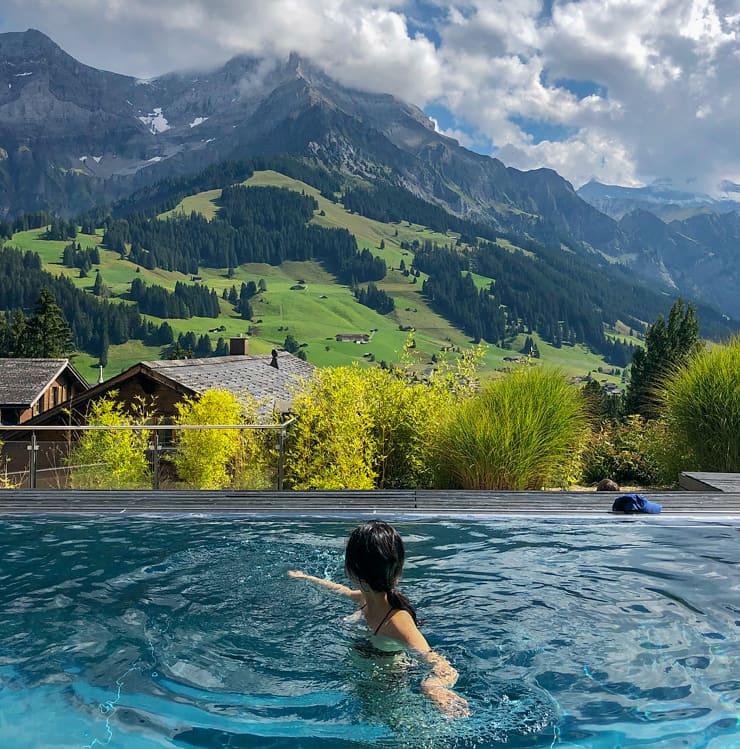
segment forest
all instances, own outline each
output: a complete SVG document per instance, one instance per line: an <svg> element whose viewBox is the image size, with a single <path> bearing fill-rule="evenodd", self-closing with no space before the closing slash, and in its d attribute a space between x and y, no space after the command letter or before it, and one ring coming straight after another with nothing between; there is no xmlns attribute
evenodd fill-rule
<svg viewBox="0 0 740 749"><path fill-rule="evenodd" d="M377 183L371 188L343 185L343 179L316 165L296 159L283 157L218 164L194 176L167 179L140 191L111 208L101 207L70 222L40 211L0 224L0 242L18 231L46 227L46 237L67 241L61 260L65 266L79 268L82 277L101 261L99 251L74 242L78 226L86 233L104 227L103 245L143 268L177 271L196 277L201 267L232 270L241 264L261 262L277 266L289 260L315 260L353 291L359 302L385 315L394 310L394 300L375 283L386 278L386 261L368 248L359 249L355 237L345 228L327 228L309 223L319 206L314 197L279 187L250 187L239 184L259 169L274 169L310 184L333 201L340 193L347 209L386 222L412 221L450 235L444 246L428 241L400 242L400 248L414 254L412 275L428 274L422 288L433 310L461 328L471 338L504 345L513 335L538 333L553 345L584 343L618 368L630 363L633 346L603 332L619 320L638 331L669 307L671 298L641 284L625 272L608 266L599 259L564 250L556 237L515 236L457 217L393 184ZM205 341L175 341L171 328L142 320L142 313L162 318L218 317L220 304L215 292L203 286L178 283L173 290L135 280L127 296L135 304L123 305L109 301L99 272L91 295L76 289L70 280L43 273L38 256L2 250L0 289L0 310L30 310L43 287L51 289L72 329L74 346L106 360L108 347L136 337L151 345L174 346L205 353ZM221 187L217 216L210 221L198 213L157 218L187 195ZM703 336L725 336L731 328L715 311L700 306ZM251 295L243 289L227 296L241 319L252 319Z"/></svg>
<svg viewBox="0 0 740 749"><path fill-rule="evenodd" d="M194 213L189 216L178 216L162 220L150 217L144 212L130 214L127 219L117 219L110 223L103 240L106 246L148 269L159 268L197 275L199 267L232 268L245 263L265 263L279 265L288 260L318 260L343 283L350 284L383 279L386 273L385 261L372 255L368 250L358 251L356 240L346 229L330 229L308 224L318 206L314 199L287 189L270 187L246 187L238 185L225 188L219 201L220 211L212 221Z"/></svg>
<svg viewBox="0 0 740 749"><path fill-rule="evenodd" d="M0 341L0 356L40 356L39 352L30 348L23 331L33 316L24 311L33 309L46 289L53 297L71 331L65 353L74 350L84 350L99 357L101 364L106 365L109 345L123 343L133 338L142 340L149 345L167 346L173 343L174 338L172 328L166 321L157 326L141 316L138 306L109 301L78 289L68 277L53 275L43 270L41 260L38 254L5 247L0 249L0 309L5 310L0 326L3 334Z"/></svg>

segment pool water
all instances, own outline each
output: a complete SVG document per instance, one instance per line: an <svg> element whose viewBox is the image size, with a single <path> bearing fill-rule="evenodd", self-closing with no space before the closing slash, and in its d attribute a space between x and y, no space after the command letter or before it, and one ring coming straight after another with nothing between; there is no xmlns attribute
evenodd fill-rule
<svg viewBox="0 0 740 749"><path fill-rule="evenodd" d="M293 567L343 582L343 545L352 520L199 517L85 518L14 518L0 520L0 747L11 749L77 749L96 747L213 749L217 748L464 747L699 747L713 749L740 747L740 524L671 524L663 518L594 522L517 520L395 520L407 544L407 565L402 586L416 605L429 644L447 656L461 673L457 689L471 705L470 718L447 721L418 690L426 670L413 660L367 659L353 645L362 632L348 620L353 604L285 573Z"/></svg>

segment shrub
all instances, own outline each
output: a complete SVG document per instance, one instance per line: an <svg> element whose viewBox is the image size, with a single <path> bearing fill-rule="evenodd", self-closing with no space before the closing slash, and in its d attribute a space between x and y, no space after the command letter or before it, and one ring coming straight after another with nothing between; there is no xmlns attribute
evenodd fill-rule
<svg viewBox="0 0 740 749"><path fill-rule="evenodd" d="M290 427L286 444L285 467L285 480L290 487L297 490L318 489L372 489L376 474L373 466L374 444L372 437L370 414L367 405L363 371L355 367L326 368L317 373L304 391L296 395L293 406L295 421Z"/></svg>
<svg viewBox="0 0 740 749"><path fill-rule="evenodd" d="M483 353L482 349L473 349L451 363L443 363L427 383L415 380L411 373L413 341L410 337L402 358L401 367L392 369L347 367L321 370L294 402L295 421L288 433L286 456L286 481L293 489L326 489L423 488L432 486L434 476L433 451L437 432L451 407L471 392L475 382L475 370Z"/></svg>
<svg viewBox="0 0 740 749"><path fill-rule="evenodd" d="M587 484L592 484L609 477L621 484L645 485L672 484L677 481L677 473L673 467L666 447L669 439L665 424L657 421L648 421L637 415L626 417L623 423L615 422L605 423L592 435L583 452L582 459L583 466L582 481Z"/></svg>
<svg viewBox="0 0 740 749"><path fill-rule="evenodd" d="M131 489L151 487L152 483L151 469L146 453L149 435L145 430L93 430L84 432L66 460L71 467L71 484L73 488L121 489ZM87 415L87 421L89 426L144 426L151 418L142 401L135 401L126 412L122 404L115 401L116 392L111 392L109 396L93 402Z"/></svg>
<svg viewBox="0 0 740 749"><path fill-rule="evenodd" d="M683 455L674 455L674 459L682 462L681 470L695 470L725 472L740 472L740 337L734 337L727 345L702 351L681 367L673 369L663 380L658 394L668 431L675 446L680 446Z"/></svg>
<svg viewBox="0 0 740 749"><path fill-rule="evenodd" d="M173 461L180 478L192 487L200 489L221 489L229 487L258 489L270 487L268 450L267 443L268 435L257 430L207 430L189 429L178 431L176 452ZM238 425L256 422L256 408L254 403L242 404L231 391L212 389L196 397L188 398L176 405L177 415L174 420L177 425Z"/></svg>
<svg viewBox="0 0 740 749"><path fill-rule="evenodd" d="M14 481L9 478L7 470L7 464L9 459L1 455L4 445L1 439L0 441L0 489L10 489L19 488L21 482Z"/></svg>
<svg viewBox="0 0 740 749"><path fill-rule="evenodd" d="M366 400L370 414L372 442L374 447L373 466L376 488L428 488L433 485L434 469L431 451L439 426L455 399L453 393L439 382L426 383L420 382L411 383L402 375L378 369L365 371Z"/></svg>
<svg viewBox="0 0 740 749"><path fill-rule="evenodd" d="M502 379L489 383L482 392L462 403L443 426L437 446L440 484L452 488L479 489L532 489L555 485L564 485L572 481L580 450L588 430L586 405L580 390L570 385L561 373L537 367L524 367Z"/></svg>

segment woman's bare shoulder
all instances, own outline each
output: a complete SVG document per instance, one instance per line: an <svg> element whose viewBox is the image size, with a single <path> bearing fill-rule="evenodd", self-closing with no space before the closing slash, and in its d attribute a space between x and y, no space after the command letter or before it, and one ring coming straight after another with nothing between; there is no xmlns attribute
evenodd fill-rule
<svg viewBox="0 0 740 749"><path fill-rule="evenodd" d="M384 634L400 641L412 648L419 651L424 652L429 650L429 646L410 613L404 609L399 609L390 616L384 628Z"/></svg>

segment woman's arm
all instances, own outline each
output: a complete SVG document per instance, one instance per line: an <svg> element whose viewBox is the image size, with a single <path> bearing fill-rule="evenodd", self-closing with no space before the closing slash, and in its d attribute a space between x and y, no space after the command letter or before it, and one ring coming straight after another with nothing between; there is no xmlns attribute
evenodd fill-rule
<svg viewBox="0 0 740 749"><path fill-rule="evenodd" d="M385 634L403 643L418 654L432 668L431 672L421 681L421 689L435 704L439 710L450 718L465 717L470 714L467 701L451 689L458 680L458 672L444 656L433 651L407 611L399 611L386 623Z"/></svg>
<svg viewBox="0 0 740 749"><path fill-rule="evenodd" d="M354 590L346 586L326 579L313 576L297 570L289 570L288 575L295 578L304 579L327 588L333 592L346 596L357 602L363 602L363 597L362 592L358 590Z"/></svg>

